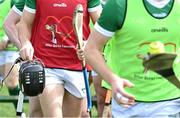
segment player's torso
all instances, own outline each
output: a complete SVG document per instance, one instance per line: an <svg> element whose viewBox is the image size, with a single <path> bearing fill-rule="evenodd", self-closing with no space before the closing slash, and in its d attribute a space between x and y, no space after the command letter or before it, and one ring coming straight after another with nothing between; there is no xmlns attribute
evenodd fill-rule
<svg viewBox="0 0 180 118"><path fill-rule="evenodd" d="M125 19L124 23L122 27L115 35L116 39L112 41L113 46L111 51L112 61L111 65L120 76L128 79L134 83L135 87L131 89L128 89L128 91L136 95L138 100L152 101L175 98L179 96L179 91L174 88L176 87L169 83L161 76L152 71L148 71L148 73L143 73L144 69L142 64L142 60L138 58L138 54L144 54L148 53L149 49L149 45L142 45L157 41L161 41L164 45L171 44L171 45L165 46L166 52L173 53L178 50L180 42L179 25L180 27L180 17L179 0L175 0L175 4L174 2L165 16L161 9L154 17L153 13L156 13L156 10L154 10L151 14L146 5L141 1L128 1L127 10ZM170 89L164 90L162 86L166 86ZM166 94L171 91L174 90L171 94ZM164 17L158 18L161 14ZM159 96L159 93L161 93L164 95ZM121 71L126 69L128 71ZM159 84L156 83L161 83L161 87ZM138 89L142 87L144 89ZM152 93L153 90L157 90Z"/></svg>
<svg viewBox="0 0 180 118"><path fill-rule="evenodd" d="M36 56L40 56L41 54L41 57L47 66L48 67L63 68L80 70L80 62L77 57L76 51L76 47L77 43L75 34L73 28L73 15L75 8L77 4L82 4L83 6L84 19L82 20L84 21L83 26L83 34L84 32L83 38L86 40L90 32L89 25L89 14L87 10L87 0L48 0L42 1L44 0L37 0L36 3L36 13L35 26L33 29L33 35L31 40L33 44L35 50L35 54ZM47 55L53 59L48 59Z"/></svg>

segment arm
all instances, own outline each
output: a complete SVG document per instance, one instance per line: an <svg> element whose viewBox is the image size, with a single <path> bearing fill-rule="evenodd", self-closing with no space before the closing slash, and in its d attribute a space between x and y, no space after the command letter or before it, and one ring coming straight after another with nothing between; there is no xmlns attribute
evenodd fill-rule
<svg viewBox="0 0 180 118"><path fill-rule="evenodd" d="M34 52L34 50L30 41L31 36L31 32L34 20L35 14L33 13L27 12L29 11L24 10L20 21L17 26L18 28L18 33L19 39L21 43L21 47L20 52L21 57L25 60L32 60Z"/></svg>
<svg viewBox="0 0 180 118"><path fill-rule="evenodd" d="M96 71L97 72L103 77L104 77L105 80L108 80L109 83L110 81L109 77L110 78L112 74L111 70L107 67L107 66L102 55L102 50L103 46L107 43L108 39L108 38L102 35L95 30L93 30L90 35L88 39L88 41L85 47L85 56L87 60L87 61ZM107 77L106 75L107 73Z"/></svg>
<svg viewBox="0 0 180 118"><path fill-rule="evenodd" d="M93 24L95 24L95 23L98 19L99 18L102 11L102 9L100 9L94 12L89 12L91 20L92 20Z"/></svg>
<svg viewBox="0 0 180 118"><path fill-rule="evenodd" d="M113 95L116 95L117 93L121 93L123 96L128 98L128 102L121 103L123 102L121 101L117 101L120 103L128 106L134 104L134 96L131 95L124 90L125 87L129 87L133 86L132 83L131 83L127 80L119 77L114 73L112 71L106 64L102 55L102 50L104 46L107 42L109 38L101 34L95 30L93 30L88 39L88 41L85 47L85 57L87 60L87 61L99 75L103 77L102 78L110 83L112 87Z"/></svg>
<svg viewBox="0 0 180 118"><path fill-rule="evenodd" d="M13 11L15 10L11 9L6 18L3 25L4 27L4 29L10 40L12 42L18 47L19 50L21 46L19 39L18 41L18 34L16 25L19 21L20 19L20 15Z"/></svg>

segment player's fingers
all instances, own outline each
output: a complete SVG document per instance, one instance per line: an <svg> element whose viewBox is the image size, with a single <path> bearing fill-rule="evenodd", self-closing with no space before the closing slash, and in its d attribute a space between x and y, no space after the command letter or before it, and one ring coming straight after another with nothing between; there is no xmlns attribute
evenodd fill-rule
<svg viewBox="0 0 180 118"><path fill-rule="evenodd" d="M135 85L133 83L128 80L124 79L124 85L127 87L133 87Z"/></svg>
<svg viewBox="0 0 180 118"><path fill-rule="evenodd" d="M124 97L128 99L133 100L135 99L135 96L127 92L126 92L124 88L120 88L122 89L119 89L119 91L117 91L116 95L121 96L119 97Z"/></svg>
<svg viewBox="0 0 180 118"><path fill-rule="evenodd" d="M128 105L126 104L121 106L124 106L122 107L128 108L132 105Z"/></svg>
<svg viewBox="0 0 180 118"><path fill-rule="evenodd" d="M19 53L20 57L24 60L26 60L26 58L25 53L23 49L20 49Z"/></svg>
<svg viewBox="0 0 180 118"><path fill-rule="evenodd" d="M135 100L131 99L128 98L123 96L122 94L118 93L115 95L115 100L116 100L118 104L125 105L129 105L130 106L135 104Z"/></svg>
<svg viewBox="0 0 180 118"><path fill-rule="evenodd" d="M85 58L85 56L83 54L82 56L78 56L79 60L84 60Z"/></svg>
<svg viewBox="0 0 180 118"><path fill-rule="evenodd" d="M75 46L76 52L78 49L78 44L76 44L76 48Z"/></svg>
<svg viewBox="0 0 180 118"><path fill-rule="evenodd" d="M29 58L28 60L33 60L34 50L32 47L30 50L30 51L29 55L30 53Z"/></svg>
<svg viewBox="0 0 180 118"><path fill-rule="evenodd" d="M21 48L19 52L20 55L23 60L32 60L34 52L33 48Z"/></svg>
<svg viewBox="0 0 180 118"><path fill-rule="evenodd" d="M81 49L77 49L77 51L76 51L79 59L82 60L85 58L84 53L85 52Z"/></svg>

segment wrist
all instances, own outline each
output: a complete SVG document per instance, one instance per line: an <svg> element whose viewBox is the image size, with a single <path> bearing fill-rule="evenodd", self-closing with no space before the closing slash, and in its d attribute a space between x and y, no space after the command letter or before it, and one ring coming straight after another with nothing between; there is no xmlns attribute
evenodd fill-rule
<svg viewBox="0 0 180 118"><path fill-rule="evenodd" d="M117 74L116 76L113 72L111 79L110 78L110 83L113 84L117 82Z"/></svg>
<svg viewBox="0 0 180 118"><path fill-rule="evenodd" d="M25 45L30 44L32 43L28 40L25 40L21 41L21 47L23 47Z"/></svg>

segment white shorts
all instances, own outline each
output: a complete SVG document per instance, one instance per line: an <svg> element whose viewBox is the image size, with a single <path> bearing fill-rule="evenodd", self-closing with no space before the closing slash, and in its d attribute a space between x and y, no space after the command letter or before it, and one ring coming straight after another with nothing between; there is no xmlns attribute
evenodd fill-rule
<svg viewBox="0 0 180 118"><path fill-rule="evenodd" d="M84 80L83 72L79 71L73 71L61 69L57 69L45 68L46 84L46 86L52 84L63 84L65 89L73 95L79 98L83 98L86 97L86 92ZM89 78L89 73L87 73L87 77Z"/></svg>
<svg viewBox="0 0 180 118"><path fill-rule="evenodd" d="M15 61L19 56L19 52L17 51L0 51L0 66L8 63L14 63Z"/></svg>
<svg viewBox="0 0 180 118"><path fill-rule="evenodd" d="M171 118L174 114L178 114L180 111L180 99L173 100L169 101L158 102L154 103L150 103L138 102L134 105L128 108L126 108L120 105L113 99L112 100L112 114L114 118L134 118L132 117L141 118ZM178 117L173 117L176 118L180 118Z"/></svg>

